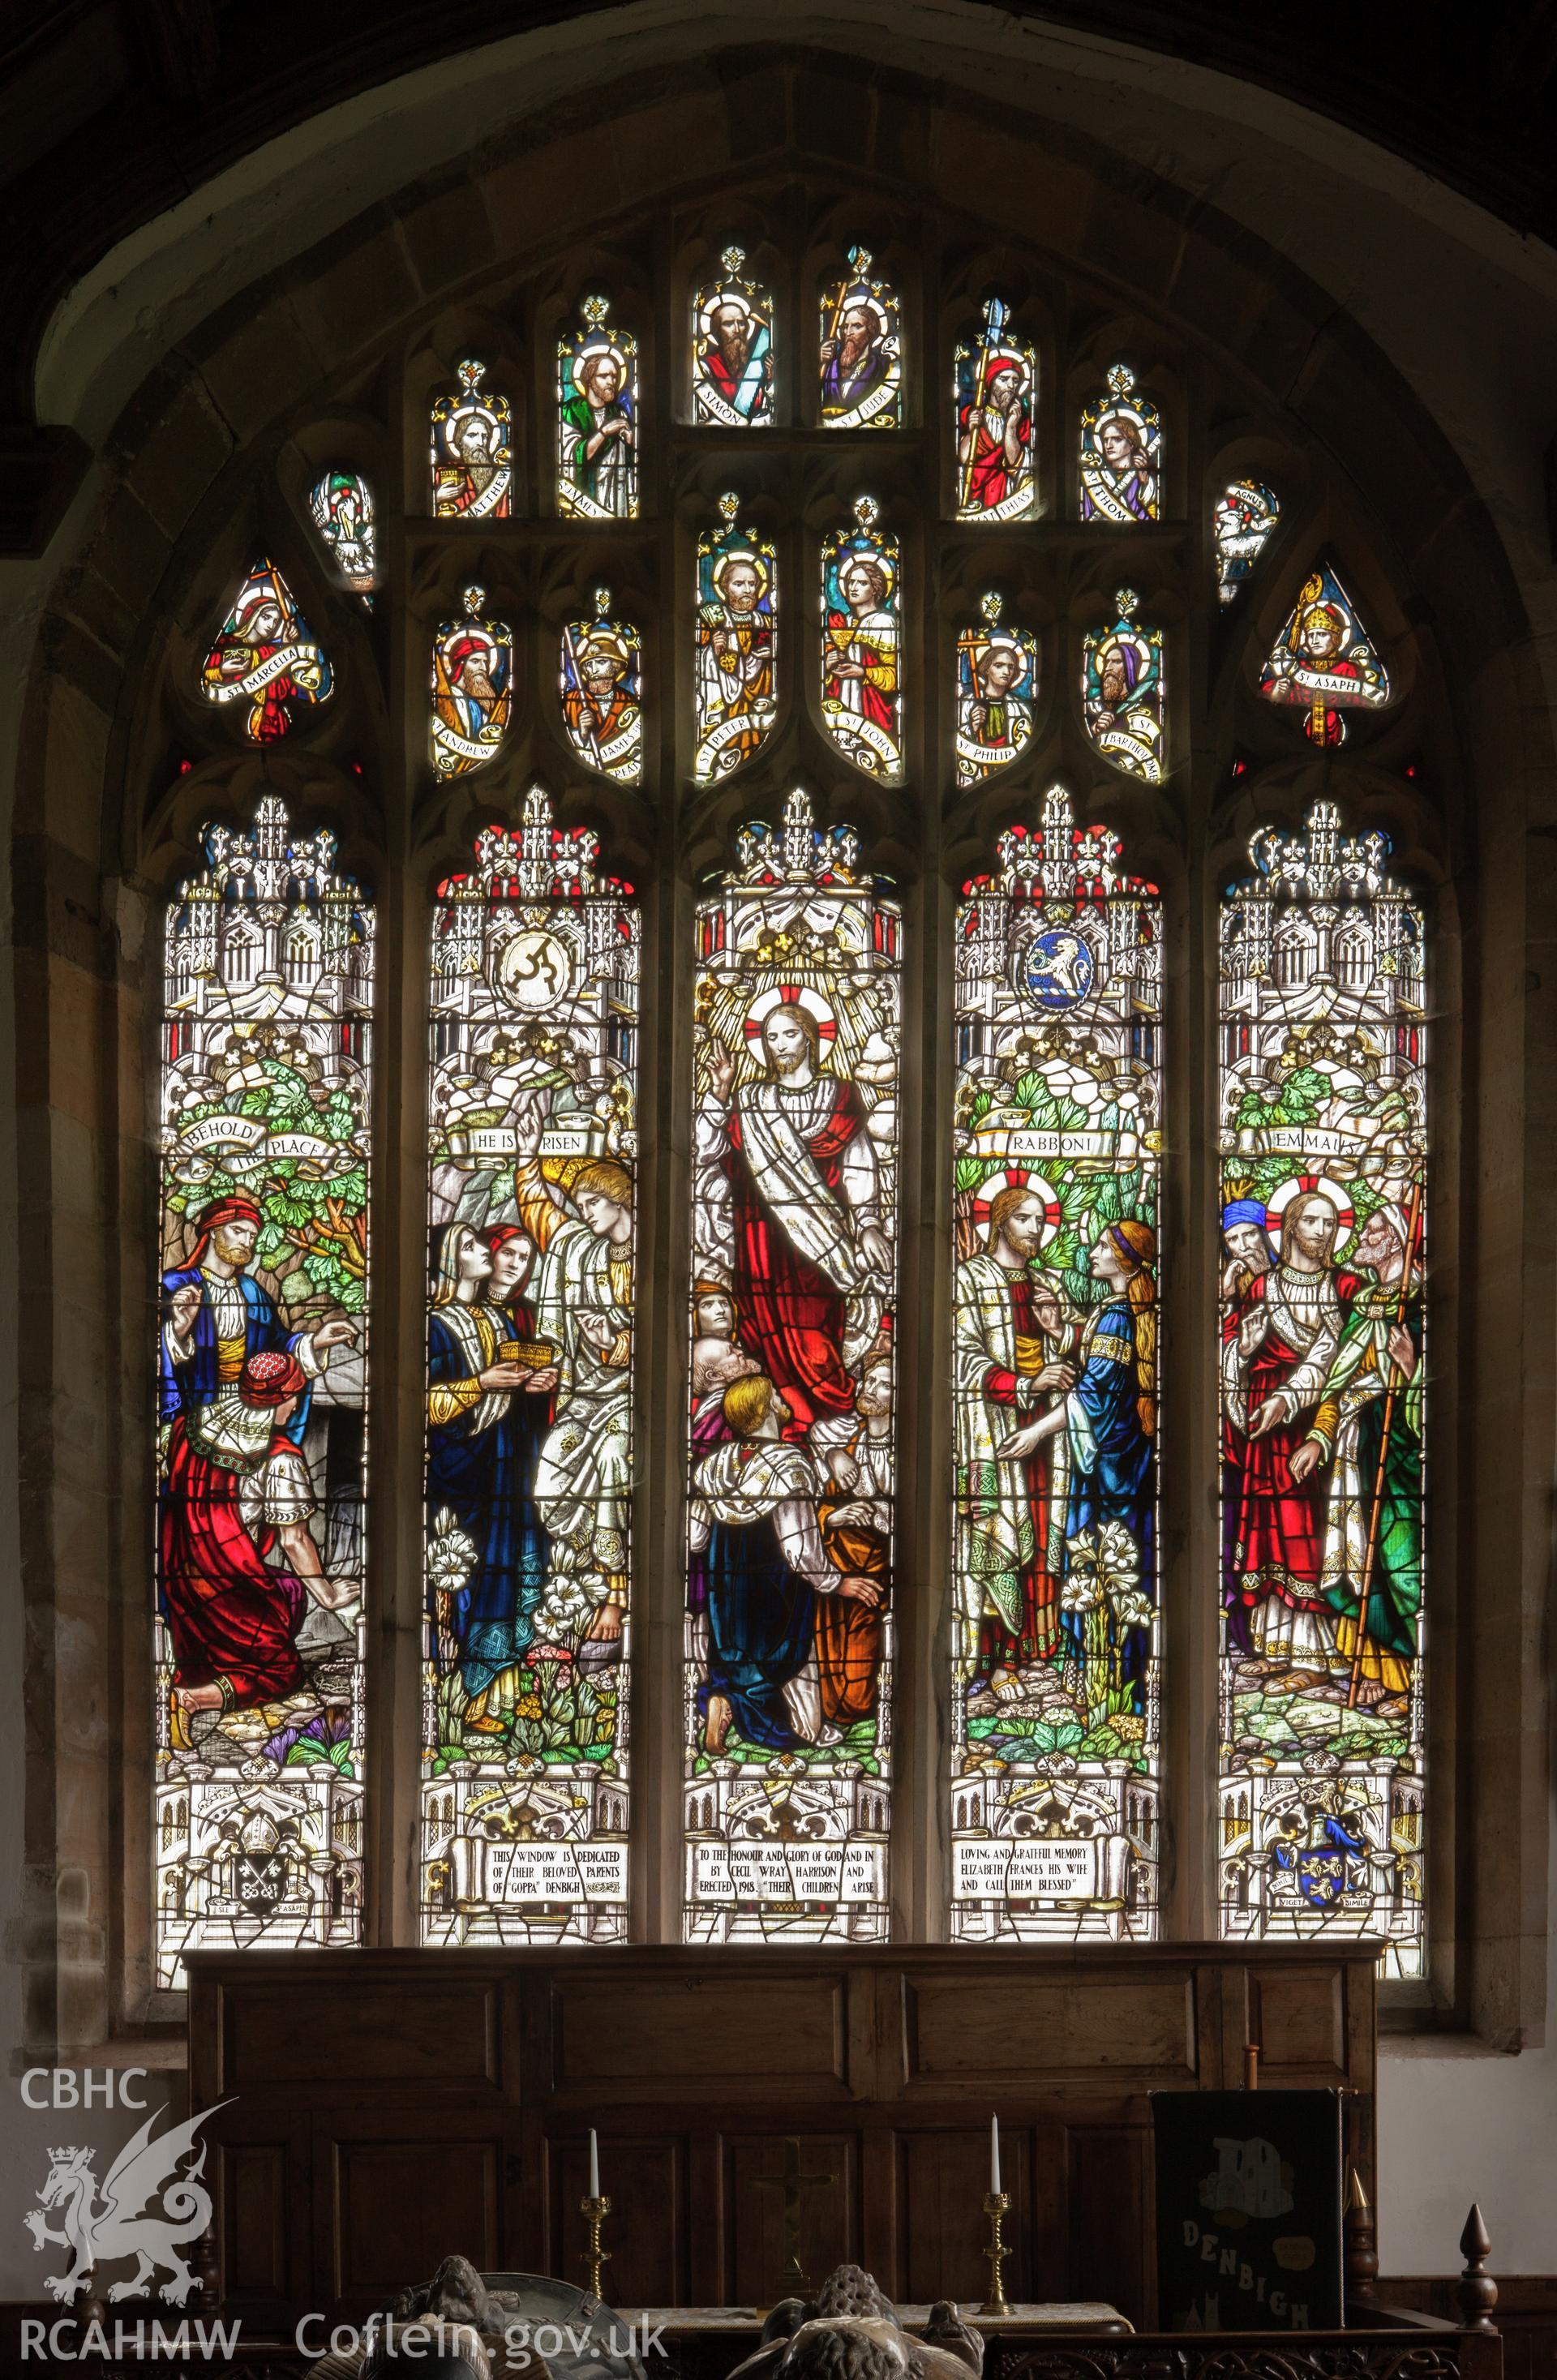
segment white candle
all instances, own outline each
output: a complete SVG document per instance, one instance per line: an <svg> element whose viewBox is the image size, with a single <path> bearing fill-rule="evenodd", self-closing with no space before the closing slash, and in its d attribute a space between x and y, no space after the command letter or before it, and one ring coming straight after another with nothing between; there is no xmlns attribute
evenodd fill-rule
<svg viewBox="0 0 1557 2380"><path fill-rule="evenodd" d="M590 2167L589 2195L595 2200L601 2196L598 2155L598 2143L596 2131L591 2128L590 2134Z"/></svg>
<svg viewBox="0 0 1557 2380"><path fill-rule="evenodd" d="M1000 2148L998 2117L991 2114L991 2168L990 2189L991 2195L1000 2195L1001 2190Z"/></svg>

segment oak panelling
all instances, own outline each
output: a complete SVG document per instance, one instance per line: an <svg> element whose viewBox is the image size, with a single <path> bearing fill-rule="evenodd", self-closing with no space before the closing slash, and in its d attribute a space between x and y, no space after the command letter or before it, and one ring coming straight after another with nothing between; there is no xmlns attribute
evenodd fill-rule
<svg viewBox="0 0 1557 2380"><path fill-rule="evenodd" d="M979 2125L897 2135L902 2192L903 2277L895 2286L918 2302L941 2296L980 2303L989 2291L990 2266L982 2252L989 2240L989 2218L981 2212L991 2172L988 2115ZM1029 2301L1035 2294L1033 2249L1032 2133L1026 2128L1002 2124L1002 2183L1013 2204L1004 2222L1004 2236L1014 2251L1004 2266L1006 2295L1013 2301Z"/></svg>
<svg viewBox="0 0 1557 2380"><path fill-rule="evenodd" d="M755 1994L748 1976L712 1973L636 1981L625 1990L608 1972L587 1978L558 1977L551 2001L556 2049L555 2092L562 2100L581 2092L598 2102L604 2089L632 2099L682 2097L716 2082L724 2092L797 2100L843 2097L849 2090L847 1979L837 1972L785 1973L782 1961Z"/></svg>
<svg viewBox="0 0 1557 2380"><path fill-rule="evenodd" d="M612 2204L603 2239L611 2258L604 2274L606 2301L621 2305L690 2303L691 2276L688 2255L688 2147L684 2135L651 2136L608 2132L599 2139L602 2186ZM545 2141L547 2231L542 2259L534 2268L582 2282L589 2229L579 2206L588 2186L588 2127Z"/></svg>
<svg viewBox="0 0 1557 2380"><path fill-rule="evenodd" d="M1156 2321L1151 2134L1149 2127L1073 2124L1067 2130L1065 2190L1068 2238L1064 2298L1112 2302L1139 2329ZM1040 2294L1058 2298L1060 2290L1045 2285Z"/></svg>
<svg viewBox="0 0 1557 2380"><path fill-rule="evenodd" d="M798 2286L785 2272L790 2244L785 2216L785 2198L795 2195L799 2261L804 2274L814 2285L840 2261L859 2261L858 2143L854 2134L794 2132L774 2135L723 2134L721 2142L722 2213L724 2256L720 2302L762 2305ZM797 2178L793 2185L785 2178L791 2170Z"/></svg>
<svg viewBox="0 0 1557 2380"><path fill-rule="evenodd" d="M298 2022L299 1995L294 1982L282 1980L224 1993L218 2034L221 2060L219 2088L239 2095L347 2087L376 2093L387 2087L447 2096L495 2096L502 2090L501 2028L494 1984L453 1976L407 1994L396 1979L377 1980L369 1968L353 1989L310 1995L310 2022Z"/></svg>
<svg viewBox="0 0 1557 2380"><path fill-rule="evenodd" d="M1341 2083L1345 2078L1347 2049L1343 1972L1269 1969L1250 1979L1251 2031L1248 2037L1261 2045L1260 2077L1273 2087L1301 2087ZM1268 2035L1273 2048L1264 2048Z"/></svg>
<svg viewBox="0 0 1557 2380"><path fill-rule="evenodd" d="M1271 2077L1345 2088L1354 2155L1372 2193L1375 1971L1367 1943L1029 1949L934 1946L806 1951L657 1948L538 1952L195 1953L190 1960L191 2107L228 2099L209 2128L219 2155L280 2141L283 2168L233 2169L219 2196L225 2290L259 2290L274 2277L277 2190L284 2195L289 2307L368 2310L455 2248L480 2265L582 2277L584 2158L589 2126L599 2128L608 2219L607 2295L659 2304L770 2303L782 2288L784 2143L798 2139L801 2168L840 2177L799 2196L803 2259L860 2258L901 2298L983 2297L988 2115L1002 2116L1012 2295L1113 2301L1138 2323L1150 2318L1150 2091L1236 2084L1246 2039L1259 2038Z"/></svg>
<svg viewBox="0 0 1557 2380"><path fill-rule="evenodd" d="M1006 2088L1086 2073L1123 2084L1135 2081L1156 2087L1196 2080L1199 2055L1194 1978L1179 1969L1144 1978L1093 1973L1082 1978L1018 1972L986 1976L975 1994L956 1973L905 1981L905 2068L908 2086L939 2095L987 2082Z"/></svg>
<svg viewBox="0 0 1557 2380"><path fill-rule="evenodd" d="M224 2149L219 2165L222 2223L233 2244L229 2284L235 2302L262 2301L283 2304L287 2297L289 2278L286 2231L286 2150L284 2142L234 2143Z"/></svg>
<svg viewBox="0 0 1557 2380"><path fill-rule="evenodd" d="M446 2254L460 2253L484 2270L502 2269L504 2246L500 2216L503 2142L495 2129L488 2137L441 2136L425 2125L408 2133L385 2126L365 2134L340 2128L318 2144L322 2183L333 2216L329 2295L335 2304L357 2312L385 2305L409 2279L428 2277Z"/></svg>

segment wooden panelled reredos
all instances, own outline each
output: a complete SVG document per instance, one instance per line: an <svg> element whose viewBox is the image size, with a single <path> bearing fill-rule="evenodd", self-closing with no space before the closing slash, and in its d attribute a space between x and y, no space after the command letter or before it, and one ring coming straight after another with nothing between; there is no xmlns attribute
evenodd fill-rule
<svg viewBox="0 0 1557 2380"><path fill-rule="evenodd" d="M599 2131L602 2186L612 2200L605 2294L614 2304L766 2305L779 2293L797 2216L801 2265L815 2276L844 2256L863 2262L902 2300L982 2294L989 2115L999 2111L1016 2253L1005 2277L1012 2299L1110 2299L1138 2324L1152 2319L1149 2091L1235 2085L1252 2039L1270 2083L1348 2089L1350 2151L1372 2192L1376 1976L1371 1945L1054 1949L905 1949L201 1954L190 1958L191 2106L213 2107L223 2304L258 2327L290 2324L301 2308L369 2310L456 2251L481 2267L581 2277L588 2130Z"/></svg>

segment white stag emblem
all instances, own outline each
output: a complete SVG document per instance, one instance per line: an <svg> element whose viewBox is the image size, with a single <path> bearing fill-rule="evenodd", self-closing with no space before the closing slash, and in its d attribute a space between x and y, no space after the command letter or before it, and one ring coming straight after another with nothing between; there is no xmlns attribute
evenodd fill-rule
<svg viewBox="0 0 1557 2380"><path fill-rule="evenodd" d="M136 2258L136 2272L106 2290L109 2301L143 2295L159 2271L171 2276L157 2293L170 2303L184 2305L197 2283L180 2251L207 2229L213 2208L211 2194L201 2184L207 2143L186 2173L180 2164L195 2144L195 2133L216 2109L209 2109L152 2139L158 2113L154 2110L118 2155L102 2185L102 2201L90 2147L54 2150L38 2206L23 2218L38 2251L54 2245L69 2249L73 2261L66 2274L47 2277L44 2286L56 2300L69 2301L85 2289L94 2268ZM45 2219L48 2209L64 2208L63 2228L51 2228Z"/></svg>

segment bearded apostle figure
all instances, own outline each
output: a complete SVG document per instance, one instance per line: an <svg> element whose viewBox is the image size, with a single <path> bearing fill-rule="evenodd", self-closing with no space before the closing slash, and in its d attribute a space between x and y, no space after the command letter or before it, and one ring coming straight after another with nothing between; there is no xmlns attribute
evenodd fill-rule
<svg viewBox="0 0 1557 2380"><path fill-rule="evenodd" d="M856 1085L821 1068L822 1020L807 993L787 988L760 1003L752 1017L764 1071L759 1079L736 1086L737 1059L728 1050L716 1050L695 1127L694 1158L701 1260L724 1273L732 1285L739 1340L781 1392L797 1439L822 1416L851 1413L856 1391L848 1363L874 1341L893 1280L893 1247L882 1224L876 1159L861 1093Z"/></svg>
<svg viewBox="0 0 1557 2380"><path fill-rule="evenodd" d="M1028 508L1032 480L1031 412L1028 393L1028 374L1023 358L1007 350L991 355L985 365L979 400L963 405L958 416L959 517L1008 516Z"/></svg>
<svg viewBox="0 0 1557 2380"><path fill-rule="evenodd" d="M1337 1202L1323 1192L1297 1190L1282 1211L1280 1250L1276 1266L1257 1275L1224 1314L1222 1366L1228 1517L1223 1592L1231 1640L1238 1649L1324 1673L1335 1650L1334 1629L1321 1582L1326 1494L1315 1450L1302 1451L1340 1341L1347 1306L1357 1286L1354 1275L1337 1273L1331 1260L1339 1225Z"/></svg>
<svg viewBox="0 0 1557 2380"><path fill-rule="evenodd" d="M731 771L760 750L774 721L774 622L768 596L772 567L768 557L737 546L725 552L712 567L712 600L699 604L697 635L698 745L694 761L694 777L699 784Z"/></svg>

